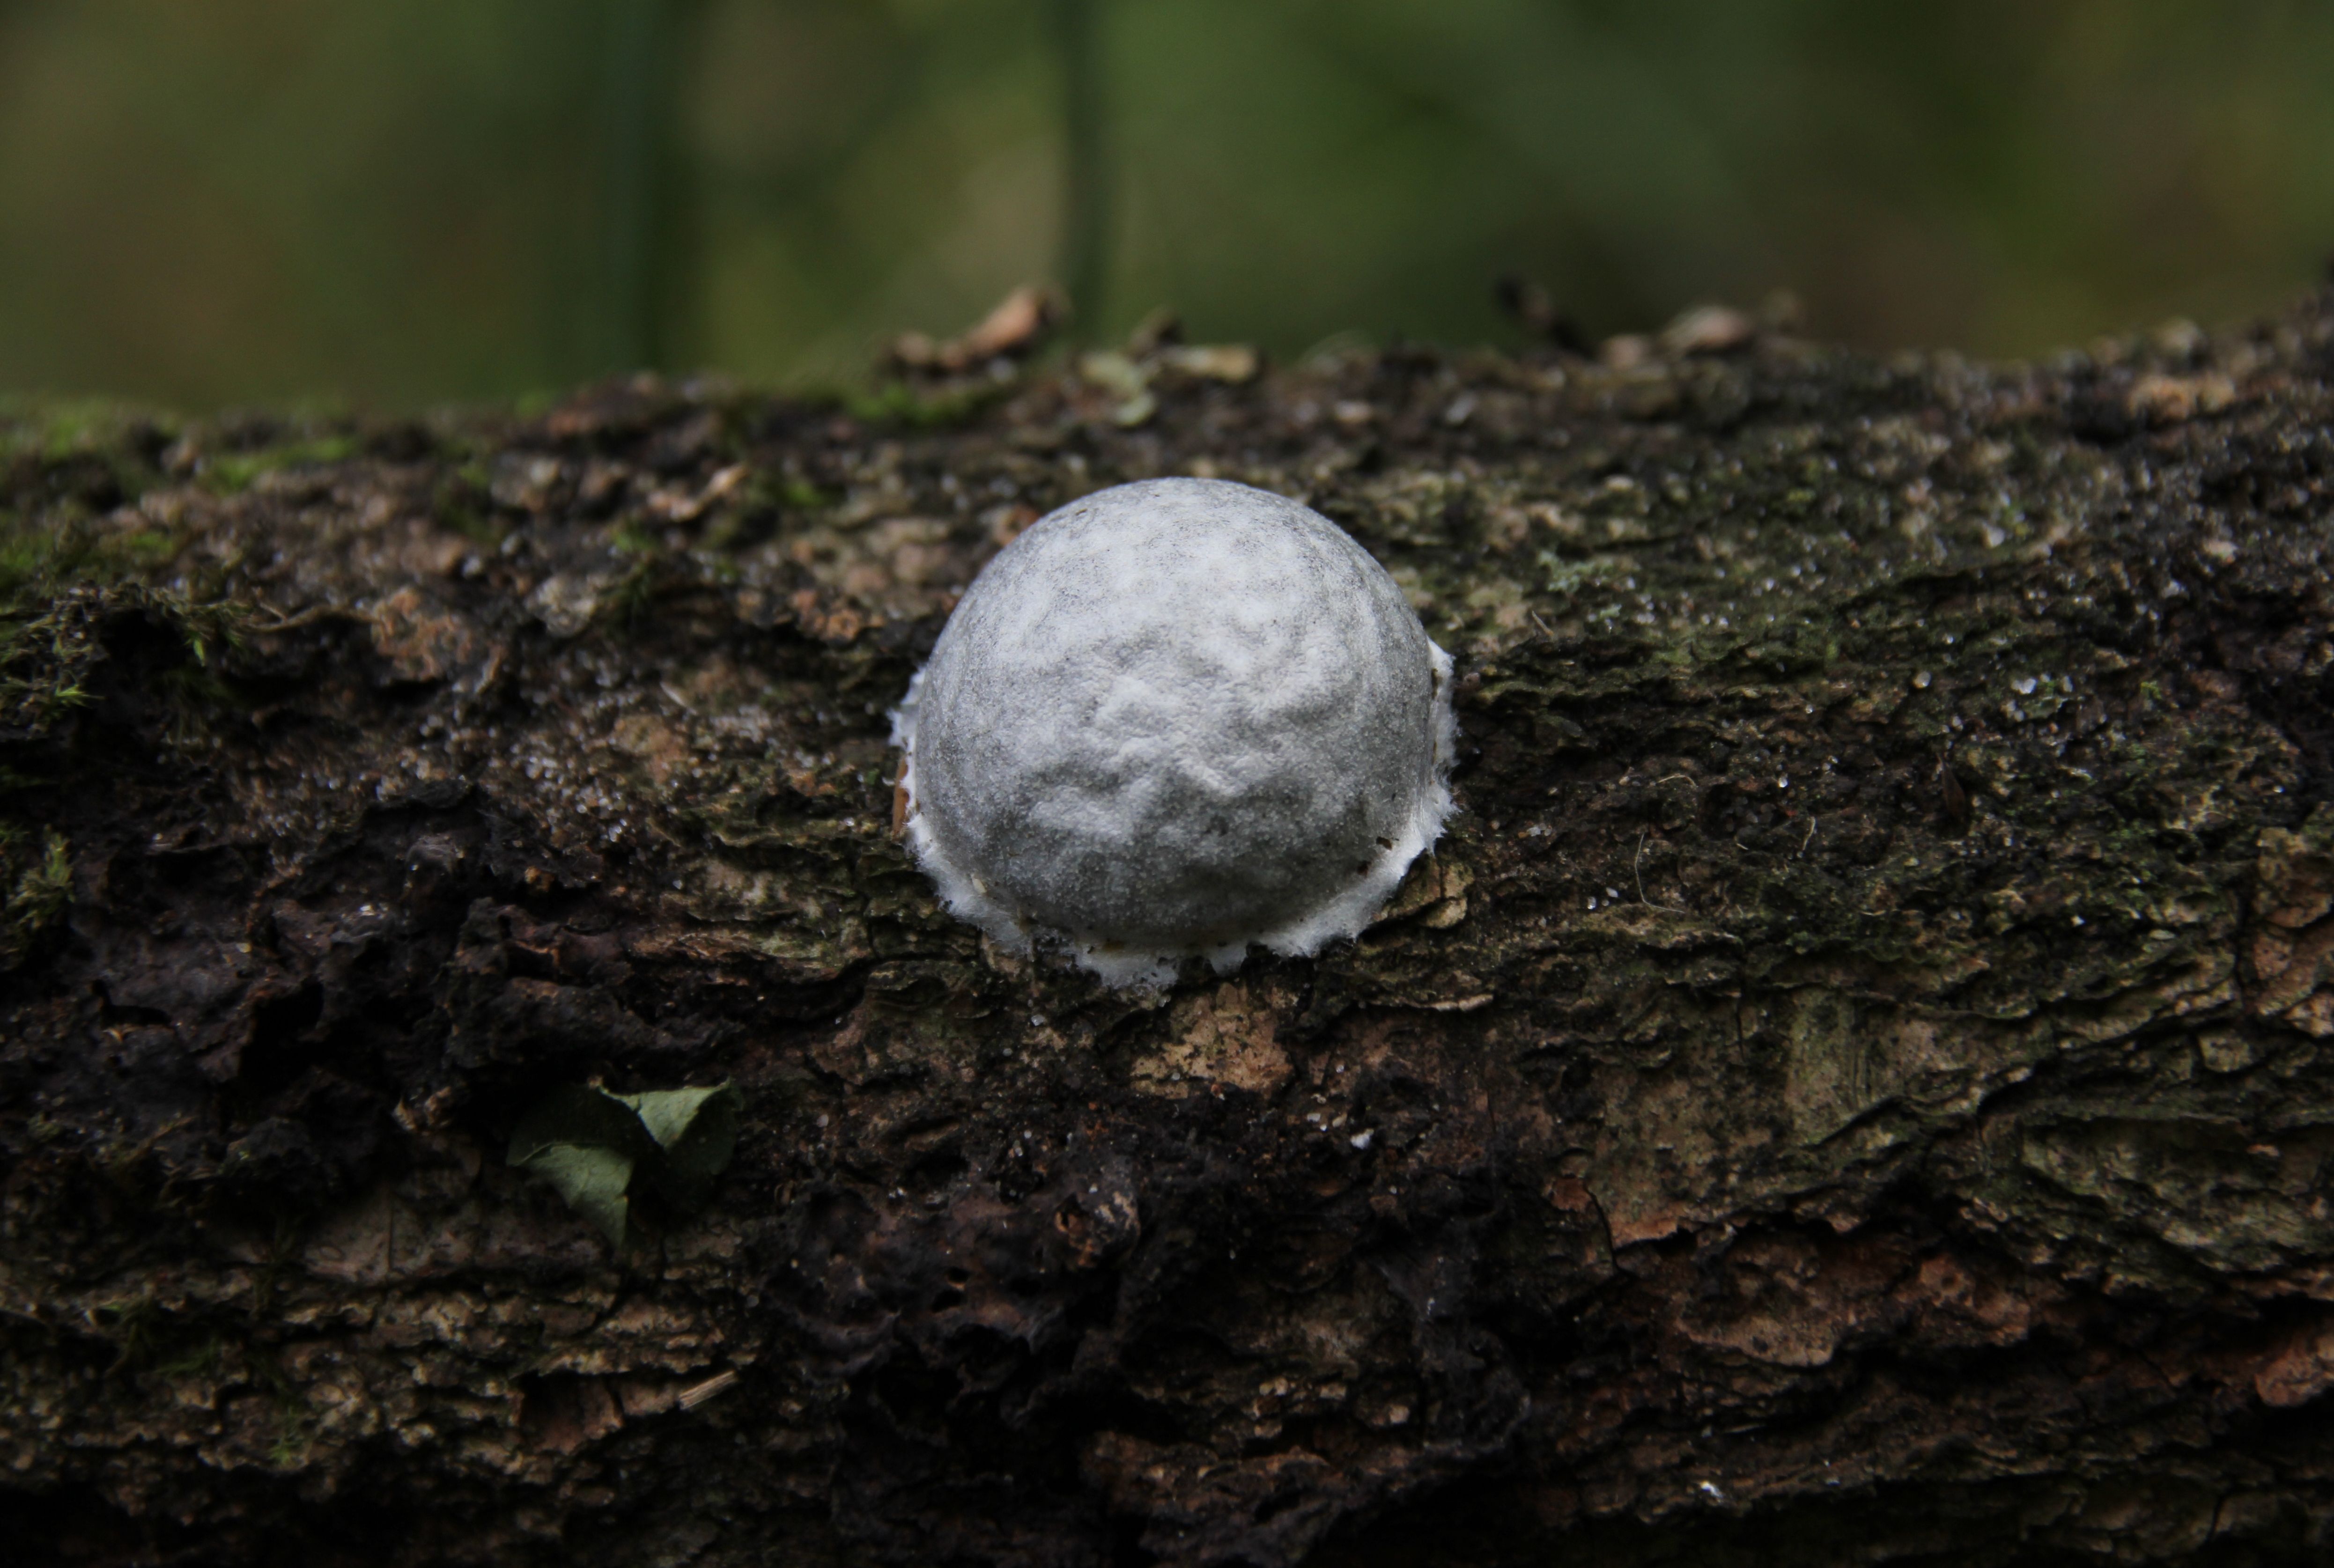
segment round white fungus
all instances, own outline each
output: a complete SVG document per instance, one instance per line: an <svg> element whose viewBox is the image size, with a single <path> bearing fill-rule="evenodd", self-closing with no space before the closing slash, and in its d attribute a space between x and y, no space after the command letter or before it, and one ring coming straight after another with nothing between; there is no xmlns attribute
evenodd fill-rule
<svg viewBox="0 0 2334 1568"><path fill-rule="evenodd" d="M1449 657L1430 640L1398 586L1369 554L1328 520L1290 499L1229 482L1176 477L1124 485L1086 496L1035 523L985 568L960 602L894 717L911 849L950 910L1018 949L1042 935L1066 941L1080 962L1114 984L1165 983L1180 958L1201 955L1228 971L1252 944L1300 955L1358 932L1444 824L1453 739Z"/></svg>

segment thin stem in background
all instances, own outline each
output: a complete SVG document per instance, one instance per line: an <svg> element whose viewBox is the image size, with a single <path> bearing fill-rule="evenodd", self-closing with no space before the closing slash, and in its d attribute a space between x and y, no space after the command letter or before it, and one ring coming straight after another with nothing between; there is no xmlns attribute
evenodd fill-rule
<svg viewBox="0 0 2334 1568"><path fill-rule="evenodd" d="M1051 0L1053 30L1063 76L1065 173L1061 271L1073 310L1072 331L1078 339L1090 341L1098 333L1104 308L1112 232L1112 184L1106 147L1104 52L1101 12L1105 0Z"/></svg>
<svg viewBox="0 0 2334 1568"><path fill-rule="evenodd" d="M603 113L607 155L604 241L607 288L606 358L615 369L670 368L677 350L691 279L694 238L680 149L681 79L686 60L684 39L695 0L608 0Z"/></svg>

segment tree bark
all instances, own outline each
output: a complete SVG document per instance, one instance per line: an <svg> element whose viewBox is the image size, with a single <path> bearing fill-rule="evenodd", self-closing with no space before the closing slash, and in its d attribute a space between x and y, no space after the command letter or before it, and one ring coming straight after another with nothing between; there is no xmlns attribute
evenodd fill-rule
<svg viewBox="0 0 2334 1568"><path fill-rule="evenodd" d="M1703 329L1604 361L1385 350L1243 379L1240 354L1192 351L833 406L645 382L595 388L548 411L379 426L33 414L6 426L5 962L0 980L0 1456L12 1557L27 1563L1347 1564L2320 1562L2334 1545L2334 725L2328 516L2334 505L2334 298L2211 341L2171 329L2025 368L1890 361ZM1459 661L1461 815L1359 943L1140 995L995 949L940 911L893 836L886 716L979 563L1039 513L1104 483L1172 472L1238 477L1307 499L1376 553ZM625 1252L505 1158L519 1118L562 1085L631 1093L729 1081L741 1091L742 1140L701 1211L638 1200Z"/></svg>

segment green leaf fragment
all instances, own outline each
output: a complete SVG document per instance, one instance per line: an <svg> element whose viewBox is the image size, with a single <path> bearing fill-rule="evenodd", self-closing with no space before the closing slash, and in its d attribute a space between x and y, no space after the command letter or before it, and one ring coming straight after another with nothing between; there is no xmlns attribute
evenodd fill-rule
<svg viewBox="0 0 2334 1568"><path fill-rule="evenodd" d="M636 1111L640 1121L665 1155L649 1166L648 1174L663 1194L685 1208L699 1207L709 1195L713 1180L732 1159L738 1132L740 1094L728 1082L711 1087L655 1092L622 1098Z"/></svg>
<svg viewBox="0 0 2334 1568"><path fill-rule="evenodd" d="M644 1178L671 1206L687 1211L702 1206L716 1178L735 1154L741 1098L733 1084L618 1096L589 1085L563 1085L551 1091L524 1116L511 1140L508 1163L548 1180L568 1204L622 1248L632 1238L632 1188L635 1178Z"/></svg>
<svg viewBox="0 0 2334 1568"><path fill-rule="evenodd" d="M569 1084L554 1088L532 1107L514 1131L508 1157L513 1164L524 1164L535 1150L555 1145L590 1145L621 1152L635 1159L653 1151L655 1146L629 1101L593 1086Z"/></svg>
<svg viewBox="0 0 2334 1568"><path fill-rule="evenodd" d="M517 1165L550 1182L572 1208L595 1226L620 1249L627 1245L630 1232L630 1202L627 1192L636 1163L629 1157L611 1150L574 1144L547 1144L537 1149Z"/></svg>

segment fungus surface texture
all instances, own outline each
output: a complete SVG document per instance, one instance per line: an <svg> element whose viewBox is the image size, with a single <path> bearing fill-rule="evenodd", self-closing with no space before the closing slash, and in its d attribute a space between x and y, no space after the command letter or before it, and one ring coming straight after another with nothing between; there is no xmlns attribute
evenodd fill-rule
<svg viewBox="0 0 2334 1568"><path fill-rule="evenodd" d="M1064 939L1082 964L1116 984L1161 983L1189 956L1231 968L1252 945L1298 955L1359 932L1445 822L1453 736L1449 657L1431 641L1400 588L1371 555L1326 518L1288 498L1231 482L1176 477L1118 486L1066 505L1033 524L985 568L956 610L896 716L911 846L950 910L1017 948L1043 935Z"/></svg>

